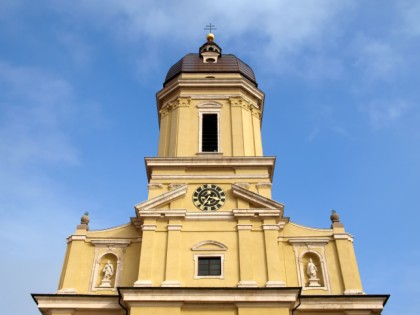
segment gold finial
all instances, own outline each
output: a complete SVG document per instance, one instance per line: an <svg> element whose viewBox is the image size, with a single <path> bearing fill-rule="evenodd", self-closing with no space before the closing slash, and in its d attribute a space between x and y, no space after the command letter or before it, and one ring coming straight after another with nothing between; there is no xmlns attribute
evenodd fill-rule
<svg viewBox="0 0 420 315"><path fill-rule="evenodd" d="M208 42L213 42L214 40L214 33L213 35L212 30L216 29L215 25L212 25L210 22L209 25L208 25L203 29L205 30L209 30L209 32L206 37Z"/></svg>

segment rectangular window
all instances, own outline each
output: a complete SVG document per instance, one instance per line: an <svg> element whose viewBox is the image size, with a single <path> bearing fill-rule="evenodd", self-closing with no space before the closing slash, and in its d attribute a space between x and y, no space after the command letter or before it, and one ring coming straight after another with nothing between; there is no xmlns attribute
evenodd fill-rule
<svg viewBox="0 0 420 315"><path fill-rule="evenodd" d="M220 276L221 274L221 257L199 257L198 260L198 276Z"/></svg>
<svg viewBox="0 0 420 315"><path fill-rule="evenodd" d="M202 114L202 137L201 141L202 147L202 152L218 152L218 114Z"/></svg>

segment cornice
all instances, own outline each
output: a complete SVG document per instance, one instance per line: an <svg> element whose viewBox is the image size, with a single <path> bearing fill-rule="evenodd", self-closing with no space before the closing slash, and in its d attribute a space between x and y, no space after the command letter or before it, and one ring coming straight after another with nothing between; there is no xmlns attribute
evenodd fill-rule
<svg viewBox="0 0 420 315"><path fill-rule="evenodd" d="M271 181L274 172L276 157L260 157L248 156L235 157L213 156L205 155L207 156L187 157L146 157L145 160L147 176L150 182L152 171L151 173L152 168L159 167L180 169L178 168L208 168L217 167L218 169L223 168L250 168L248 167L256 168L267 167L269 172L269 177ZM259 175L255 175L259 178L266 178ZM193 173L192 175L185 175L190 177L194 177ZM176 177L180 175L172 175ZM163 176L170 176L168 175L160 175Z"/></svg>

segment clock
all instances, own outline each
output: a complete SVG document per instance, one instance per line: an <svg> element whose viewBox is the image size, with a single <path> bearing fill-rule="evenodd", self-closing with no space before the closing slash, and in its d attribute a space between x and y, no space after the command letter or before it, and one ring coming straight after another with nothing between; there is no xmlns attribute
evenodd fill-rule
<svg viewBox="0 0 420 315"><path fill-rule="evenodd" d="M215 185L211 184L206 184L201 186L194 191L192 199L195 206L201 210L206 211L213 211L217 210L222 207L225 201L226 197L225 192L219 187Z"/></svg>

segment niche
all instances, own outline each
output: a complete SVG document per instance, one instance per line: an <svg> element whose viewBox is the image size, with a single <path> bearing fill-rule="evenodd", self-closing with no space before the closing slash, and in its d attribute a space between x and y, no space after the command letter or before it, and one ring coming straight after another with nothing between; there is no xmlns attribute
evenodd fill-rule
<svg viewBox="0 0 420 315"><path fill-rule="evenodd" d="M118 263L118 259L116 255L112 253L107 253L102 256L98 259L96 266L96 274L94 286L97 288L105 289L108 288L110 289L115 287L117 273Z"/></svg>
<svg viewBox="0 0 420 315"><path fill-rule="evenodd" d="M323 269L319 256L314 252L308 252L303 255L302 259L302 263L304 278L304 287L317 288L323 287L325 286L324 282Z"/></svg>

